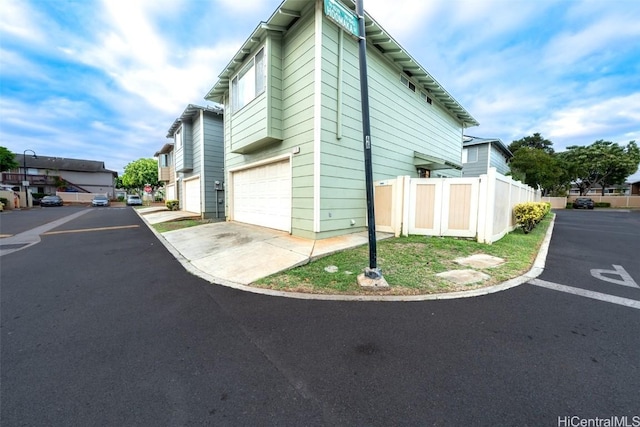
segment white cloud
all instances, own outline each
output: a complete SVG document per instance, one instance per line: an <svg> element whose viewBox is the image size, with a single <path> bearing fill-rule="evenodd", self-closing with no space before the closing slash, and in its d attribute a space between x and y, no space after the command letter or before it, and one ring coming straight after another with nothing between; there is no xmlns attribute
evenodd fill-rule
<svg viewBox="0 0 640 427"><path fill-rule="evenodd" d="M0 13L0 32L6 33L17 38L32 42L43 40L44 36L36 22L33 18L38 16L37 11L31 8L28 3L18 0L3 0L2 5L2 13Z"/></svg>
<svg viewBox="0 0 640 427"><path fill-rule="evenodd" d="M572 65L587 58L598 57L608 57L616 51L636 46L640 35L640 25L635 17L627 15L614 14L610 16L599 17L594 23L582 28L571 29L563 32L548 45L543 54L545 63L552 66L567 65ZM632 43L626 47L625 43Z"/></svg>
<svg viewBox="0 0 640 427"><path fill-rule="evenodd" d="M551 139L574 140L586 139L582 144L589 144L598 139L607 139L619 142L620 138L631 140L640 140L640 93L634 93L629 95L616 97L605 100L594 100L590 103L558 110L552 114L550 118L541 124L547 136Z"/></svg>
<svg viewBox="0 0 640 427"><path fill-rule="evenodd" d="M242 13L246 13L264 9L269 3L267 0L214 0L214 7L224 9L233 13L241 12ZM266 15L263 19L267 19ZM279 1L277 4L279 5Z"/></svg>
<svg viewBox="0 0 640 427"><path fill-rule="evenodd" d="M429 1L401 0L390 1L388 0L366 0L364 3L364 10L390 34L399 41L407 38L425 26L432 16L435 16L437 11L440 7L440 3Z"/></svg>

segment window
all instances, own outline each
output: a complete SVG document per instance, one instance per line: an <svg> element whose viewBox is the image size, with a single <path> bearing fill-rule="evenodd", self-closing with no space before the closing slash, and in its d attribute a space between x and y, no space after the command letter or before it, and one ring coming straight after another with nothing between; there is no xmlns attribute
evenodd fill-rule
<svg viewBox="0 0 640 427"><path fill-rule="evenodd" d="M432 104L432 100L425 92L421 91L420 92L420 97L429 104Z"/></svg>
<svg viewBox="0 0 640 427"><path fill-rule="evenodd" d="M415 92L416 90L416 86L405 77L406 76L401 75L400 78L401 83L407 87L412 91Z"/></svg>
<svg viewBox="0 0 640 427"><path fill-rule="evenodd" d="M232 111L238 111L254 99L265 90L265 76L264 47L245 65L232 81L232 92L231 96L232 106Z"/></svg>
<svg viewBox="0 0 640 427"><path fill-rule="evenodd" d="M182 148L182 140L181 129L175 133L175 145L176 149L178 149Z"/></svg>
<svg viewBox="0 0 640 427"><path fill-rule="evenodd" d="M161 154L159 157L160 167L167 167L170 165L169 160L169 155L167 154Z"/></svg>
<svg viewBox="0 0 640 427"><path fill-rule="evenodd" d="M470 147L468 148L464 148L462 154L462 163L473 163L478 161L478 147Z"/></svg>

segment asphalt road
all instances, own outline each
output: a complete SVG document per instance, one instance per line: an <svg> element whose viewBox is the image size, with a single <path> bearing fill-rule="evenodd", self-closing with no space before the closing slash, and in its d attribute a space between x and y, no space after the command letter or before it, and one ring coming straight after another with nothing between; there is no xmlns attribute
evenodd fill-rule
<svg viewBox="0 0 640 427"><path fill-rule="evenodd" d="M307 301L263 296L209 284L185 272L130 207L93 210L43 236L40 243L1 258L0 424L4 426L133 425L182 425L385 426L392 425L557 426L561 417L595 418L640 416L640 309L528 284L502 292L470 299L397 303L369 302ZM596 287L599 292L640 301L640 289L595 279L588 271L620 265L640 284L640 271L633 261L640 241L640 214L595 211L559 211L545 272L539 279L571 286Z"/></svg>

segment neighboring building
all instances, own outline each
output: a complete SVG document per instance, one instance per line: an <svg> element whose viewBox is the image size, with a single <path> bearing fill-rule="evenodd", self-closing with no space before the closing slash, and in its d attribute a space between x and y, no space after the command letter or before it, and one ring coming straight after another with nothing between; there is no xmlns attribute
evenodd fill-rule
<svg viewBox="0 0 640 427"><path fill-rule="evenodd" d="M482 138L464 135L463 141L462 164L463 164L462 173L463 177L477 177L487 173L490 167L495 167L497 172L505 176L510 170L508 162L513 156L509 149L500 139L494 138Z"/></svg>
<svg viewBox="0 0 640 427"><path fill-rule="evenodd" d="M621 195L628 195L632 194L633 187L631 183L626 182L626 183L618 185L610 186L606 186L603 193L602 186L598 185L590 188L588 192L583 196L589 196L602 195L606 196ZM580 196L580 189L576 184L572 184L569 191L569 196Z"/></svg>
<svg viewBox="0 0 640 427"><path fill-rule="evenodd" d="M158 162L158 181L164 184L164 196L165 200L177 200L176 183L176 178L174 158L174 142L164 144L162 148L157 152L154 155Z"/></svg>
<svg viewBox="0 0 640 427"><path fill-rule="evenodd" d="M199 214L204 218L224 217L224 192L222 191L224 182L224 154L223 109L216 107L202 107L189 104L180 117L176 119L168 131L167 138L173 139L173 147L164 146L158 153L160 173L171 175L172 167L175 174L175 178L167 177L167 196L174 195L173 199L179 200L181 209ZM168 170L163 170L162 163L165 159ZM163 159L162 159L163 154L171 154ZM169 193L173 181L172 194Z"/></svg>
<svg viewBox="0 0 640 427"><path fill-rule="evenodd" d="M26 179L29 183L29 192L36 193L54 194L58 191L62 191L105 194L111 198L114 198L114 185L117 172L106 169L104 162L99 161L42 156L38 154L36 159L31 155L27 155L25 159L23 154L15 154L15 160L20 166L17 170L2 173L2 183L21 187L20 194L24 194L23 182L25 170L22 166L26 165Z"/></svg>
<svg viewBox="0 0 640 427"><path fill-rule="evenodd" d="M231 60L204 99L224 104L225 162L228 219L283 230L301 237L318 239L363 230L366 225L366 203L357 40L324 15L322 0L307 1L285 0L267 21L259 25ZM460 176L463 132L465 128L478 125L477 121L371 17L365 14L373 167L374 180L394 178L400 175Z"/></svg>
<svg viewBox="0 0 640 427"><path fill-rule="evenodd" d="M640 195L640 181L633 181L628 183L630 186L630 193L633 195Z"/></svg>

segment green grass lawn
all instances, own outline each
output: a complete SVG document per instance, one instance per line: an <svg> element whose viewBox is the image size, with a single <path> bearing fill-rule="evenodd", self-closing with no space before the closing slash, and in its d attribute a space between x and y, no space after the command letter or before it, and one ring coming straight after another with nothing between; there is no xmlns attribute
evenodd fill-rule
<svg viewBox="0 0 640 427"><path fill-rule="evenodd" d="M527 235L518 228L490 246L467 239L420 236L401 237L379 241L377 245L377 255L378 265L390 287L385 290L376 290L376 294L401 295L412 295L448 292L472 289L500 283L523 274L531 268L552 219L551 213ZM328 256L299 267L259 280L254 286L279 290L313 293L365 295L372 292L361 289L355 279L368 264L368 246L365 245ZM451 270L471 268L457 264L454 259L481 253L503 258L506 262L496 267L481 270L492 277L484 282L468 285L459 285L437 277L435 274ZM339 271L331 273L324 270L329 266L336 266Z"/></svg>

